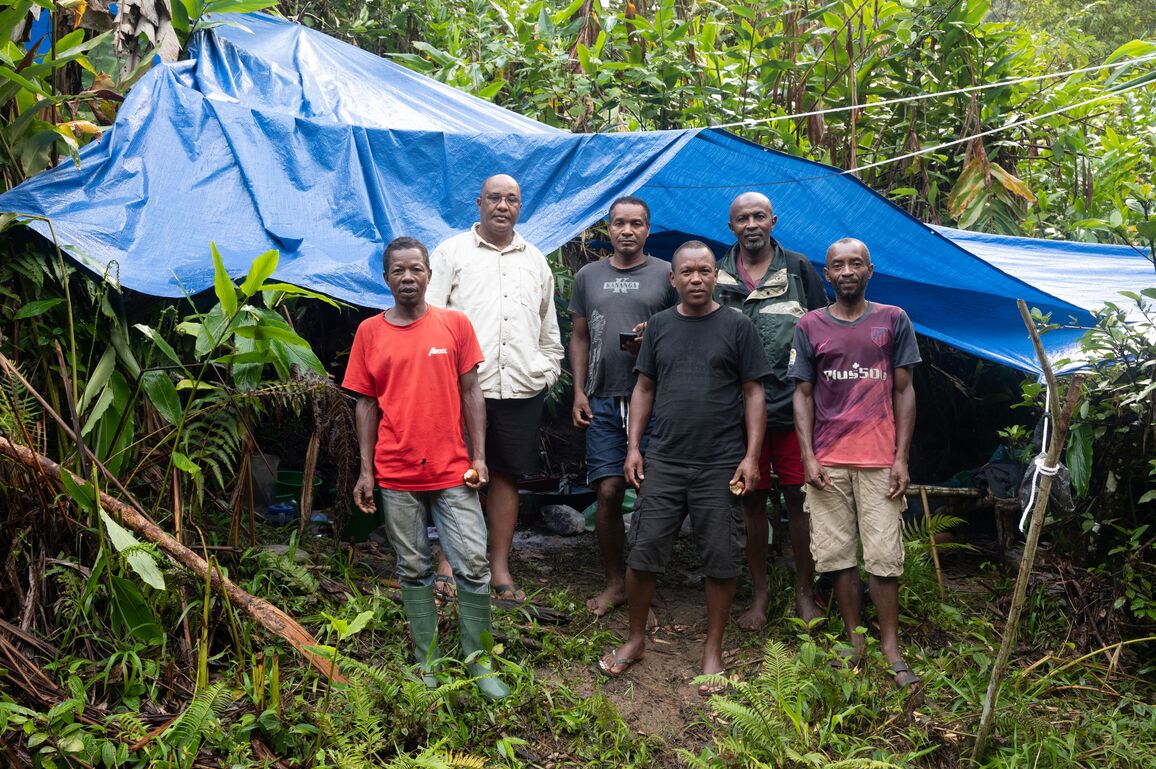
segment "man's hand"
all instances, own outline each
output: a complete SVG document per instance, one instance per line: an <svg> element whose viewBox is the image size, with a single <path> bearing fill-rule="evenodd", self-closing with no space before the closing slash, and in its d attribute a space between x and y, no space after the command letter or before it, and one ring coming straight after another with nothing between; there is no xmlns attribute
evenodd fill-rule
<svg viewBox="0 0 1156 769"><path fill-rule="evenodd" d="M582 429L588 427L592 418L592 413L588 399L584 392L576 390L574 396L572 414L572 420L574 427Z"/></svg>
<svg viewBox="0 0 1156 769"><path fill-rule="evenodd" d="M644 466L643 457L638 448L629 448L624 466L624 472L626 481L636 489L640 488L641 483L644 479L643 466Z"/></svg>
<svg viewBox="0 0 1156 769"><path fill-rule="evenodd" d="M374 496L376 490L376 486L372 474L361 473L353 490L353 497L355 505L365 514L372 515L376 514L376 508Z"/></svg>
<svg viewBox="0 0 1156 769"><path fill-rule="evenodd" d="M743 487L741 495L745 496L755 491L759 481L759 474L757 458L745 457L738 466L729 483L730 487L733 489L737 483L742 483Z"/></svg>
<svg viewBox="0 0 1156 769"><path fill-rule="evenodd" d="M645 321L635 325L632 330L636 335L634 339L623 344L623 349L633 356L637 356L640 349L642 337L647 324Z"/></svg>
<svg viewBox="0 0 1156 769"><path fill-rule="evenodd" d="M466 471L464 482L467 487L474 490L477 490L488 484L489 479L488 468L484 460L480 459L474 459L471 463L470 469Z"/></svg>
<svg viewBox="0 0 1156 769"><path fill-rule="evenodd" d="M820 464L816 458L813 456L803 459L806 483L816 488L823 489L831 486L831 481L826 469Z"/></svg>
<svg viewBox="0 0 1156 769"><path fill-rule="evenodd" d="M908 463L897 459L893 464L890 471L890 477L889 488L887 496L890 499L895 499L903 495L907 490L910 480L908 467Z"/></svg>

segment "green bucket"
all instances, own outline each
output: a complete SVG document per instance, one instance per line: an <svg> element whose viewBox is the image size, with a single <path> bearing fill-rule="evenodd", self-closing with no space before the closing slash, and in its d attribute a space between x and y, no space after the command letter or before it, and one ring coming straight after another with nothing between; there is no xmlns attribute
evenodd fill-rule
<svg viewBox="0 0 1156 769"><path fill-rule="evenodd" d="M370 515L351 505L341 533L341 541L359 543L367 541L371 533L385 522L384 510L379 495L375 493L375 513Z"/></svg>
<svg viewBox="0 0 1156 769"><path fill-rule="evenodd" d="M302 496L304 475L302 471L294 470L278 469L274 498L279 501L295 500L300 506ZM313 507L317 508L317 493L323 482L322 478L315 473L312 484L313 488Z"/></svg>

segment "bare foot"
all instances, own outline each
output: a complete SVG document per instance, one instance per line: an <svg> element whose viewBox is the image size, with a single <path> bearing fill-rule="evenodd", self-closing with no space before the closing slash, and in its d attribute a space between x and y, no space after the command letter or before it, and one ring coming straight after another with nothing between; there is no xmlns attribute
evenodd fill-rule
<svg viewBox="0 0 1156 769"><path fill-rule="evenodd" d="M766 615L768 604L767 598L764 595L761 599L756 597L749 609L737 619L737 623L740 629L748 631L757 631L764 627L767 621Z"/></svg>
<svg viewBox="0 0 1156 769"><path fill-rule="evenodd" d="M603 617L614 609L626 603L627 598L624 584L615 586L608 586L599 594L586 601L586 606L595 617Z"/></svg>
<svg viewBox="0 0 1156 769"><path fill-rule="evenodd" d="M721 654L713 654L704 649L702 661L702 672L704 675L715 674L721 674L725 672L725 668Z"/></svg>
<svg viewBox="0 0 1156 769"><path fill-rule="evenodd" d="M797 614L809 628L813 627L813 623L824 616L817 606L813 593L804 593L798 590L796 593L796 610Z"/></svg>

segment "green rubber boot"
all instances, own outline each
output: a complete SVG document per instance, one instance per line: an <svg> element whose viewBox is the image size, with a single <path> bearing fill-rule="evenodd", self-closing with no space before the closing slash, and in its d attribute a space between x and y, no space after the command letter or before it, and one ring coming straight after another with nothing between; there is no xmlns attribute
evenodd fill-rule
<svg viewBox="0 0 1156 769"><path fill-rule="evenodd" d="M491 608L489 593L471 593L459 588L458 601L460 617L460 633L463 652L467 658L473 653L483 651L482 634L491 630ZM475 661L469 665L469 673L478 680L476 682L483 696L492 701L509 696L510 690L496 675L488 662Z"/></svg>
<svg viewBox="0 0 1156 769"><path fill-rule="evenodd" d="M416 659L422 671L424 683L431 688L437 688L438 682L434 674L436 660L440 658L438 646L438 617L432 585L420 587L401 587L400 590L409 627L414 642Z"/></svg>

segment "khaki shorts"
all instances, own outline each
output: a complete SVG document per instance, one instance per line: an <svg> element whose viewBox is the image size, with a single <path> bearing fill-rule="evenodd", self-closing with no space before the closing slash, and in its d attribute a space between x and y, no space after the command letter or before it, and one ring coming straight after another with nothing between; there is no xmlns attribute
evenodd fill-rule
<svg viewBox="0 0 1156 769"><path fill-rule="evenodd" d="M812 554L817 572L839 571L857 566L857 543L862 542L865 569L869 574L881 577L897 577L903 574L904 552L902 537L902 515L907 506L905 498L887 499L891 468L826 468L832 484L823 490L806 484L805 510L809 511Z"/></svg>

